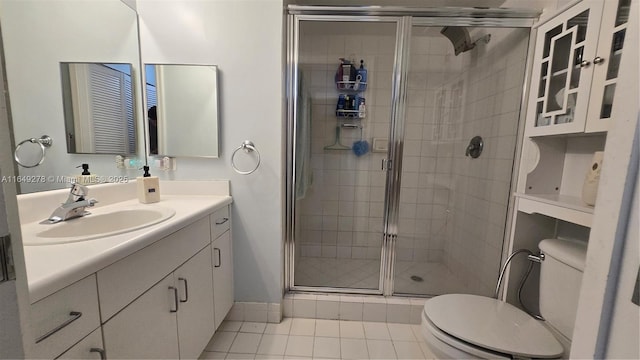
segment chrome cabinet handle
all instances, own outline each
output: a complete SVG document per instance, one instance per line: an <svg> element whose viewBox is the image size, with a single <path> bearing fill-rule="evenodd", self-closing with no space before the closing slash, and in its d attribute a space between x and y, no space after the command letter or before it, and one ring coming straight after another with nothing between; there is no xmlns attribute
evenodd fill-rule
<svg viewBox="0 0 640 360"><path fill-rule="evenodd" d="M91 347L90 352L95 352L99 353L100 357L101 360L106 360L106 353L104 349L98 348L92 348Z"/></svg>
<svg viewBox="0 0 640 360"><path fill-rule="evenodd" d="M221 267L221 250L218 248L214 248L214 252L217 251L217 264L214 264L215 269L216 268Z"/></svg>
<svg viewBox="0 0 640 360"><path fill-rule="evenodd" d="M221 225L225 223L230 219L228 218L224 217L226 218L222 218L222 220L218 220L214 223L217 225Z"/></svg>
<svg viewBox="0 0 640 360"><path fill-rule="evenodd" d="M169 285L169 290L173 290L174 294L174 297L175 309L170 309L171 314L172 313L176 313L179 309L179 302L178 291L176 287L170 286Z"/></svg>
<svg viewBox="0 0 640 360"><path fill-rule="evenodd" d="M185 292L185 297L184 299L180 299L180 302L185 303L187 302L189 297L188 292L188 282L186 278L180 278L182 277L178 278L179 281L183 281L184 282Z"/></svg>
<svg viewBox="0 0 640 360"><path fill-rule="evenodd" d="M78 319L82 316L82 312L71 311L69 314L70 318L68 319L64 322L48 332L36 339L36 344L41 342L72 323Z"/></svg>
<svg viewBox="0 0 640 360"><path fill-rule="evenodd" d="M591 62L587 60L582 60L584 61L580 62L580 66L581 68L588 67L591 63Z"/></svg>
<svg viewBox="0 0 640 360"><path fill-rule="evenodd" d="M594 58L593 63L597 65L598 64L600 64L604 62L605 60L604 58L597 56L598 57Z"/></svg>

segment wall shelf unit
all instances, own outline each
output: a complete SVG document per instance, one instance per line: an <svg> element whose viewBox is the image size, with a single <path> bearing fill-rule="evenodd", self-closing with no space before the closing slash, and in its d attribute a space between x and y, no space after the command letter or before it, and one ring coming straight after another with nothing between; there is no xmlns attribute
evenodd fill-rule
<svg viewBox="0 0 640 360"><path fill-rule="evenodd" d="M582 200L578 197L558 194L527 194L515 193L514 196L519 198L517 210L528 214L538 214L556 218L571 223L587 227L591 227L594 207L584 204Z"/></svg>

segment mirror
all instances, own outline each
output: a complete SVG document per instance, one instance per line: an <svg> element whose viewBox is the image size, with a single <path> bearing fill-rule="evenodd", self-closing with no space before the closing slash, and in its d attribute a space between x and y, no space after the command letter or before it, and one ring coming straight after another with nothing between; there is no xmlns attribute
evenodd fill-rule
<svg viewBox="0 0 640 360"><path fill-rule="evenodd" d="M218 106L217 83L217 67L206 65L171 65L145 64L147 110L149 155L218 158Z"/></svg>
<svg viewBox="0 0 640 360"><path fill-rule="evenodd" d="M41 165L30 168L17 166L19 175L28 179L40 179L36 181L19 183L19 192L24 193L70 187L64 178L81 174L81 169L75 168L82 163L88 163L92 174L102 177L121 176L133 178L141 173L136 169L117 169L114 155L89 154L84 149L75 151L83 154L68 153L64 98L61 83L61 64L77 63L94 64L128 64L133 79L135 134L143 134L145 116L143 110L137 15L135 11L120 0L83 1L71 0L34 0L30 1L0 1L0 22L2 26L2 43L11 120L15 145L27 139L39 139L43 134L51 137L52 145L46 149L46 157ZM40 144L27 142L20 149L28 164L37 163L41 153ZM129 153L134 153L141 161L145 155L145 136L138 136L135 143L127 142Z"/></svg>
<svg viewBox="0 0 640 360"><path fill-rule="evenodd" d="M136 148L136 135L134 119L134 107L132 73L132 64L76 63L60 63L67 148L67 153L100 154L135 154Z"/></svg>

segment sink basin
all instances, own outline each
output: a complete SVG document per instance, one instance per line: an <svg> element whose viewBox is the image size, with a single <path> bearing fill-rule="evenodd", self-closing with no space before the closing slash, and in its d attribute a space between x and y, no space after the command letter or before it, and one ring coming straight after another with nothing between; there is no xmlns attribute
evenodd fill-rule
<svg viewBox="0 0 640 360"><path fill-rule="evenodd" d="M48 245L75 242L88 240L115 235L136 230L156 224L171 218L175 214L175 210L168 208L155 206L146 208L137 207L121 209L103 213L91 214L59 223L50 225L43 225L39 224L34 236L24 238L24 245Z"/></svg>

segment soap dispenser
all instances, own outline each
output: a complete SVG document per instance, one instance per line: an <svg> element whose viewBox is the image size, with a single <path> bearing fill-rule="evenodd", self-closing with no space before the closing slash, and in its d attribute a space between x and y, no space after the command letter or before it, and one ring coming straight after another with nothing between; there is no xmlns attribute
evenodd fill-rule
<svg viewBox="0 0 640 360"><path fill-rule="evenodd" d="M138 198L141 203L154 203L160 201L160 193L159 180L157 176L151 176L149 172L149 166L143 166L144 172L143 177L137 177L137 192Z"/></svg>
<svg viewBox="0 0 640 360"><path fill-rule="evenodd" d="M84 163L79 166L76 167L78 168L82 167L83 170L81 174L75 177L75 183L82 185L88 185L95 184L99 181L97 181L97 176L96 175L92 175L89 171L89 164Z"/></svg>

